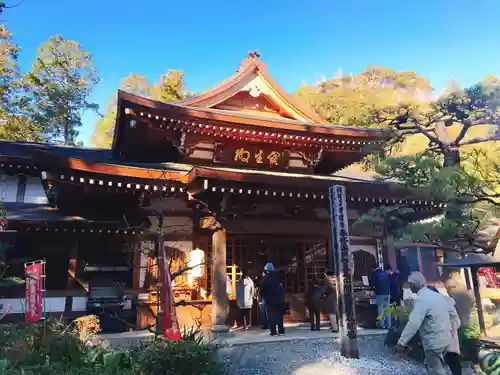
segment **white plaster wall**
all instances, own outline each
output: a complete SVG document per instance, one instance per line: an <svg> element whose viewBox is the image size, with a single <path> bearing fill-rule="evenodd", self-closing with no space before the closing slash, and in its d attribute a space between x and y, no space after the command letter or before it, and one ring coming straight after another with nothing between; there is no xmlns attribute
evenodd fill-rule
<svg viewBox="0 0 500 375"><path fill-rule="evenodd" d="M8 314L14 314L25 313L25 298L6 298L4 299L0 299L0 312L4 312ZM64 312L66 297L45 297L45 302L44 311L52 313L60 313ZM87 297L73 297L72 308L72 312L86 312ZM125 301L124 310L131 309L131 302L129 298Z"/></svg>
<svg viewBox="0 0 500 375"><path fill-rule="evenodd" d="M1 311L8 313L25 313L25 298L7 298L5 299L0 299ZM44 311L49 312L64 312L65 302L65 297L46 297L45 302ZM73 303L72 308L74 312L86 311L86 307L87 297L73 297Z"/></svg>
<svg viewBox="0 0 500 375"><path fill-rule="evenodd" d="M40 177L27 177L26 182L26 186L24 200L22 203L26 203L47 204L48 202ZM18 176L0 176L0 200L7 203L15 203L17 198L18 186Z"/></svg>
<svg viewBox="0 0 500 375"><path fill-rule="evenodd" d="M43 188L41 179L37 177L28 177L27 179L25 192L24 203L48 204L48 200L46 196L45 192Z"/></svg>
<svg viewBox="0 0 500 375"><path fill-rule="evenodd" d="M18 184L18 180L17 176L9 176L0 174L0 200L4 202L16 202Z"/></svg>

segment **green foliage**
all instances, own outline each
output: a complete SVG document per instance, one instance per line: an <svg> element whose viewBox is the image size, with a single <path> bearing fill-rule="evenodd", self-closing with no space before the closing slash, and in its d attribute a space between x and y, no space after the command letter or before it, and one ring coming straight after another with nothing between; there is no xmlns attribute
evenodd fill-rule
<svg viewBox="0 0 500 375"><path fill-rule="evenodd" d="M18 88L16 84L18 79L20 78L20 74L18 64L19 47L13 42L12 34L7 29L5 25L0 25L0 108L3 110L10 108L13 102L13 96Z"/></svg>
<svg viewBox="0 0 500 375"><path fill-rule="evenodd" d="M427 80L419 76L414 72L395 72L389 68L373 66L369 66L365 71L356 75L342 76L323 81L315 86L303 86L293 95L310 104L322 118L332 123L359 126L368 126L372 111L397 105L399 103L414 103L420 105L430 99L432 92L432 88Z"/></svg>
<svg viewBox="0 0 500 375"><path fill-rule="evenodd" d="M166 102L173 102L178 101L183 99L186 95L185 85L182 71L170 69L166 74L162 75L161 79L152 89L152 98L159 101Z"/></svg>
<svg viewBox="0 0 500 375"><path fill-rule="evenodd" d="M6 112L0 111L0 139L16 141L23 141L40 142L44 140L44 138L40 127L36 124L27 116L19 114L10 114Z"/></svg>
<svg viewBox="0 0 500 375"><path fill-rule="evenodd" d="M414 221L425 218L414 204L375 208L363 215L356 225L382 231L393 236L402 244L413 242L428 243L457 254L479 250L491 253L494 249L495 241L484 236L483 231L498 212L500 204L499 184L500 180L498 153L489 153L479 148L470 150L468 146L497 141L492 147L497 149L500 133L492 124L500 122L500 84L479 84L463 91L455 87L449 94L423 108L408 104L373 111L369 121L388 128L392 133L391 139L367 162L382 179L397 182L395 189L404 188L407 195L416 200L429 200L444 204L443 216L433 221L419 222ZM416 135L424 136L428 142L428 150L412 155L394 155L395 150L402 142ZM482 126L491 129L480 137L469 137L468 133L478 126Z"/></svg>
<svg viewBox="0 0 500 375"><path fill-rule="evenodd" d="M377 317L377 321L379 321L383 320L386 316L390 316L393 319L399 319L403 321L407 321L408 318L411 311L412 310L403 305L399 305L395 303L392 303L382 311L382 313Z"/></svg>
<svg viewBox="0 0 500 375"><path fill-rule="evenodd" d="M182 340L193 342L196 344L208 344L204 335L203 334L202 324L201 319L196 319L192 326L188 328L186 326L182 332Z"/></svg>
<svg viewBox="0 0 500 375"><path fill-rule="evenodd" d="M168 72L162 76L159 82L153 87L144 75L133 73L123 79L119 86L121 90L137 95L145 97L151 97L152 99L164 102L174 102L182 99L187 95L182 72L177 70L168 70ZM105 113L103 117L96 122L94 133L91 140L94 147L105 148L110 148L113 140L115 126L117 106L116 97L113 97L109 102Z"/></svg>
<svg viewBox="0 0 500 375"><path fill-rule="evenodd" d="M184 375L213 375L222 373L222 368L213 349L206 345L201 345L191 341L158 341L153 344L146 345L135 350L132 354L134 364L134 370L138 374L145 374Z"/></svg>
<svg viewBox="0 0 500 375"><path fill-rule="evenodd" d="M19 375L23 374L70 375L96 374L109 375L149 375L154 373L175 375L190 374L200 374L209 375L221 373L221 367L216 355L212 348L197 339L196 329L186 336L186 340L178 341L168 341L158 340L152 343L147 343L128 351L112 350L101 347L86 346L79 338L78 334L73 325L67 326L59 320L50 320L45 328L42 324L23 326L5 326L0 331L0 374Z"/></svg>
<svg viewBox="0 0 500 375"><path fill-rule="evenodd" d="M20 80L21 76L18 65L18 60L19 48L13 41L12 35L7 29L5 25L0 25L0 139L19 141L25 140L30 141L39 141L43 140L40 129L23 111L23 98L20 91L21 87Z"/></svg>
<svg viewBox="0 0 500 375"><path fill-rule="evenodd" d="M62 141L66 144L75 144L78 133L78 129L82 124L82 115L86 110L98 111L98 104L90 102L89 97L95 84L100 80L97 76L97 69L93 66L91 54L82 47L78 42L65 39L58 35L47 40L38 50L36 59L32 66L32 70L23 77L24 90L29 93L31 99L31 116L34 122L43 129L44 133L53 141Z"/></svg>

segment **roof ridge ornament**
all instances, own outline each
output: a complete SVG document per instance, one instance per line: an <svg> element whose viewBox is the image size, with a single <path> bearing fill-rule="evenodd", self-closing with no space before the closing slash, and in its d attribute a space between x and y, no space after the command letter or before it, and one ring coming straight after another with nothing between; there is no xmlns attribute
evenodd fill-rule
<svg viewBox="0 0 500 375"><path fill-rule="evenodd" d="M249 51L248 55L248 59L259 60L262 55L258 50L251 50L253 51Z"/></svg>

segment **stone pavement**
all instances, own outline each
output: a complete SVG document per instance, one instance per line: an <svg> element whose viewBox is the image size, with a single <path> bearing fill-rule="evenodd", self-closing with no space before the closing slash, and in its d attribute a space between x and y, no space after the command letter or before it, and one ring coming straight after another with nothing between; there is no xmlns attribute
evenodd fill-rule
<svg viewBox="0 0 500 375"><path fill-rule="evenodd" d="M364 336L359 337L360 359L346 359L340 356L340 344L331 338L327 339L284 341L263 343L258 345L252 344L219 347L218 352L225 365L228 374L249 375L375 375L427 375L424 366L418 363L399 360L392 355L391 351L384 347L383 342L384 337L380 335ZM474 374L469 368L462 374L467 375Z"/></svg>
<svg viewBox="0 0 500 375"><path fill-rule="evenodd" d="M211 337L211 344L220 347L240 345L255 344L271 343L292 341L301 340L315 340L328 339L337 341L339 336L338 333L333 333L330 329L325 328L320 331L311 331L308 326L292 325L290 324L285 327L286 331L286 336L270 336L268 330L262 330L259 328L252 328L248 331L238 330L231 330L230 333L218 335L215 337ZM374 329L363 329L359 328L358 333L359 337L370 336L385 336L387 331Z"/></svg>

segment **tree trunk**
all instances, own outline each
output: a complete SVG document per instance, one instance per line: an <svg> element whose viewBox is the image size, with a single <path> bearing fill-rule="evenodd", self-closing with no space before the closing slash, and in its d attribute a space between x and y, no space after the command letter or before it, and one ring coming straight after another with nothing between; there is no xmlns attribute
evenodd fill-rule
<svg viewBox="0 0 500 375"><path fill-rule="evenodd" d="M460 167L461 163L461 159L460 152L457 148L453 148L448 150L443 153L444 158L443 167L448 168ZM455 221L459 220L463 213L464 205L455 203L453 204L449 204L446 210L445 215L445 219ZM444 261L447 262L459 259L461 254L449 251L444 251ZM452 272L457 271L454 269L444 268L443 277L447 280L450 276Z"/></svg>

